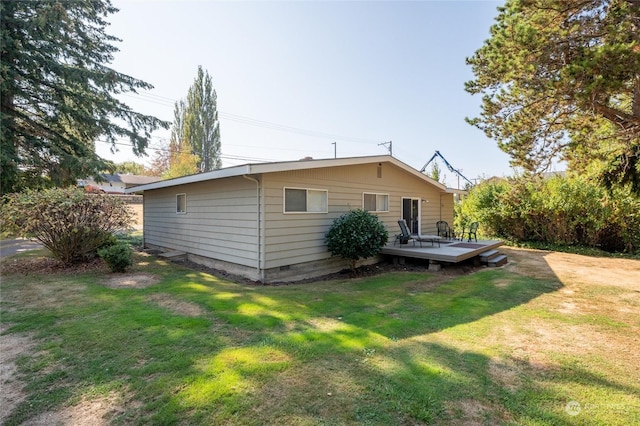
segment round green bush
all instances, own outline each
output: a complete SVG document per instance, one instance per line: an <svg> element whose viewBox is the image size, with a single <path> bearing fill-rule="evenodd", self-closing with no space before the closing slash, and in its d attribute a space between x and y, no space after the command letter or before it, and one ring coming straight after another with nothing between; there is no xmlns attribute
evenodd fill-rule
<svg viewBox="0 0 640 426"><path fill-rule="evenodd" d="M132 249L128 244L122 243L118 243L98 250L99 257L108 264L112 272L124 272L126 268L132 265Z"/></svg>
<svg viewBox="0 0 640 426"><path fill-rule="evenodd" d="M360 259L365 259L377 255L388 240L388 231L378 217L362 209L357 209L349 212L336 219L333 223L325 237L325 242L331 255L339 256L349 261L352 271L355 270L356 262Z"/></svg>

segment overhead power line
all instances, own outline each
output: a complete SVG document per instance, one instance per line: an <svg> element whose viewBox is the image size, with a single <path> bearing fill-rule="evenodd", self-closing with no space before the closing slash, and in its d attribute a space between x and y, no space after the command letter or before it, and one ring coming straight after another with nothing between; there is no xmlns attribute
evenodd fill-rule
<svg viewBox="0 0 640 426"><path fill-rule="evenodd" d="M277 161L274 159L270 159L251 157L247 157L222 153L220 156L221 158L231 160L239 160L253 162L266 162ZM168 148L164 148L152 147L150 146L145 149L156 151L164 152L187 153L191 153L191 151L172 151ZM116 145L121 146L131 147L131 143L121 142L110 142L105 140L101 140L97 139L96 142Z"/></svg>
<svg viewBox="0 0 640 426"><path fill-rule="evenodd" d="M236 114L224 112L219 110L218 112L220 117L226 120L263 128L313 137L326 139L346 141L355 143L368 144L376 143L380 144L381 140L376 140L364 138L345 136L305 129L287 125L279 124L263 120L256 119ZM152 103L167 106L174 106L176 101L166 97L149 93L128 93L123 95L132 98L137 98Z"/></svg>

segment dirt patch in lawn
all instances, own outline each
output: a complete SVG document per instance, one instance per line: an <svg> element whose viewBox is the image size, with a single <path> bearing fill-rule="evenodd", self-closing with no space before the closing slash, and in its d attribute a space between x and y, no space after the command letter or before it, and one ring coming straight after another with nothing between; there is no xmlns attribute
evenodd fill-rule
<svg viewBox="0 0 640 426"><path fill-rule="evenodd" d="M191 317L196 317L204 315L204 310L199 305L174 298L166 294L155 294L148 297L148 300L169 311L176 314Z"/></svg>
<svg viewBox="0 0 640 426"><path fill-rule="evenodd" d="M34 346L33 342L28 336L21 334L7 334L5 335L0 335L0 387L2 390L0 393L0 423L2 425L13 409L23 401L27 395L23 390L23 383L21 382L16 364L16 360L19 356L29 354ZM0 332L3 332L10 327L7 325L0 327Z"/></svg>
<svg viewBox="0 0 640 426"><path fill-rule="evenodd" d="M464 424L468 426L480 426L486 424L485 413L495 411L495 408L490 407L479 402L479 401L468 399L464 399L455 402L448 407L449 412L461 411L463 414Z"/></svg>
<svg viewBox="0 0 640 426"><path fill-rule="evenodd" d="M551 279L556 279L564 284L592 284L606 286L611 285L640 291L638 284L640 280L640 260L591 257L567 253L501 247L500 250L508 256L510 264L505 265L506 270L536 278Z"/></svg>
<svg viewBox="0 0 640 426"><path fill-rule="evenodd" d="M531 277L556 281L563 287L558 291L545 296L545 302L555 307L555 311L570 316L593 315L606 316L615 321L632 324L634 317L640 309L640 261L628 259L600 258L564 253L509 248L502 250L509 256L510 262L504 269Z"/></svg>
<svg viewBox="0 0 640 426"><path fill-rule="evenodd" d="M126 273L124 274L112 274L103 280L101 284L109 288L118 289L126 288L131 289L137 289L146 288L156 284L161 280L158 277L151 274L143 273Z"/></svg>
<svg viewBox="0 0 640 426"><path fill-rule="evenodd" d="M45 412L29 420L29 425L36 426L61 426L65 425L86 426L99 426L109 424L109 418L117 408L119 399L117 394L113 393L106 396L93 399L83 398L78 404L52 412Z"/></svg>
<svg viewBox="0 0 640 426"><path fill-rule="evenodd" d="M4 424L14 409L24 401L28 395L23 389L24 385L20 378L16 363L18 357L31 354L35 346L34 342L29 336L21 334L0 335L0 389L0 424ZM118 394L113 394L95 399L83 398L78 404L55 411L44 412L34 418L28 419L28 424L34 426L61 426L66 425L89 426L97 426L109 424L108 420L114 413L121 412ZM0 326L0 332L5 332L9 325Z"/></svg>

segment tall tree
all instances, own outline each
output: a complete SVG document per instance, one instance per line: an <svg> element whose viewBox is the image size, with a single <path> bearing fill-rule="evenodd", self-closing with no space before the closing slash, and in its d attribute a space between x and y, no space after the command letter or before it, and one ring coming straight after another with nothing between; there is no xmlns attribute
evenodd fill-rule
<svg viewBox="0 0 640 426"><path fill-rule="evenodd" d="M1 131L0 170L0 185L3 192L11 192L27 186L72 183L75 178L95 174L109 165L95 153L94 141L100 137L113 144L122 137L129 140L136 155L144 154L152 130L169 126L157 118L137 113L113 96L122 93L151 89L150 84L118 72L107 66L118 49L112 44L121 40L105 32L107 16L118 11L108 0L35 0L0 1L0 127Z"/></svg>
<svg viewBox="0 0 640 426"><path fill-rule="evenodd" d="M168 166L162 174L166 179L170 176L194 174L199 171L198 166L199 162L194 162L192 169L185 169L184 163L181 159L182 153L191 154L193 150L192 146L189 141L185 138L185 127L184 123L186 106L185 101L181 99L174 104L174 120L171 128L168 157Z"/></svg>
<svg viewBox="0 0 640 426"><path fill-rule="evenodd" d="M200 163L200 157L188 151L180 151L171 155L171 166L161 175L163 179L170 179L193 174L197 173Z"/></svg>
<svg viewBox="0 0 640 426"><path fill-rule="evenodd" d="M444 177L441 169L437 162L433 162L431 169L428 174L429 177L438 182L444 181ZM442 177L442 181L441 180Z"/></svg>
<svg viewBox="0 0 640 426"><path fill-rule="evenodd" d="M610 186L630 183L636 192L640 193L640 0L507 0L491 29L491 36L467 62L472 68L476 78L466 83L466 90L473 94L483 94L482 111L479 117L467 120L498 141L499 147L512 156L512 163L532 172L548 168L554 158L566 159L572 168L586 168L590 162L600 162L599 175Z"/></svg>
<svg viewBox="0 0 640 426"><path fill-rule="evenodd" d="M178 164L181 171L176 173L190 173L211 171L221 167L220 152L221 141L217 108L217 94L213 88L211 76L199 66L197 76L189 89L186 100L176 102L174 110L174 122L172 127L170 143L171 157L171 168ZM185 151L195 157L186 158ZM188 164L194 165L193 170L189 169ZM176 171L172 171L170 175L175 175Z"/></svg>

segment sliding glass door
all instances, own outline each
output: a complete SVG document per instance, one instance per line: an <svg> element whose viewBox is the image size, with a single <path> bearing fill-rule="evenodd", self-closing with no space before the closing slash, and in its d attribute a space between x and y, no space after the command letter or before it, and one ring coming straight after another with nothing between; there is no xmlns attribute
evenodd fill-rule
<svg viewBox="0 0 640 426"><path fill-rule="evenodd" d="M416 234L420 233L420 198L406 198L402 197L402 217L408 225L411 232Z"/></svg>

